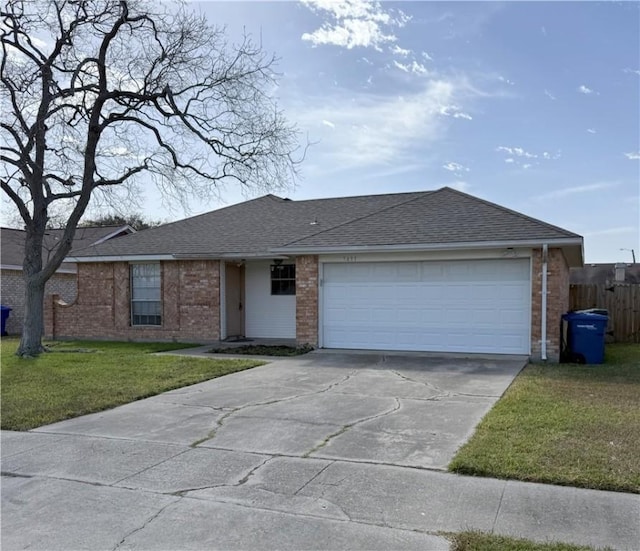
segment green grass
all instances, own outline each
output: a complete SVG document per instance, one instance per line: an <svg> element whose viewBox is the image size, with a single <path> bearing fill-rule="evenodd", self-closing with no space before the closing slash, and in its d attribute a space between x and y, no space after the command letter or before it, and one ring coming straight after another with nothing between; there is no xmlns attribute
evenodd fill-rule
<svg viewBox="0 0 640 551"><path fill-rule="evenodd" d="M605 364L591 366L566 364L556 365L533 364L526 367L495 406L482 421L470 441L462 447L449 466L450 471L466 474L549 483L599 489L640 493L640 353L640 344L607 345Z"/></svg>
<svg viewBox="0 0 640 551"><path fill-rule="evenodd" d="M193 346L175 343L140 343L77 341L49 343L51 351L32 359L20 359L14 355L19 340L3 338L0 345L1 428L7 430L26 430L45 424L102 410L177 388L253 367L262 363L254 360L206 359L176 356L159 356L151 353L172 350Z"/></svg>
<svg viewBox="0 0 640 551"><path fill-rule="evenodd" d="M450 536L452 543L451 551L594 551L592 547L577 546L561 543L537 543L529 540L519 539L473 531L468 531Z"/></svg>

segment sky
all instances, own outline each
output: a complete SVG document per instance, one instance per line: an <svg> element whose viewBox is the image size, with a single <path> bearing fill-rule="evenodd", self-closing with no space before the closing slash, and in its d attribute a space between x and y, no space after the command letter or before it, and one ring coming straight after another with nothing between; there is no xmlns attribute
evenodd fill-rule
<svg viewBox="0 0 640 551"><path fill-rule="evenodd" d="M640 2L369 2L362 0L304 0L272 2L189 2L193 9L204 14L212 24L226 26L230 39L238 39L245 30L278 58L279 85L274 92L289 121L296 124L309 146L297 187L279 195L300 199L427 190L450 186L585 236L585 263L632 261L631 248L640 259ZM150 219L183 219L185 212L164 210L156 192L149 188L139 210ZM231 186L222 190L219 200L193 205L190 214L205 212L250 198Z"/></svg>
<svg viewBox="0 0 640 551"><path fill-rule="evenodd" d="M308 150L298 186L285 195L293 199L414 191L453 187L584 235L586 263L631 261L631 248L640 256L640 2L384 2L307 0L300 2L192 2L213 23L226 25L232 38L245 29L279 57L279 104L313 145ZM199 212L245 199L229 188L218 205L201 206Z"/></svg>

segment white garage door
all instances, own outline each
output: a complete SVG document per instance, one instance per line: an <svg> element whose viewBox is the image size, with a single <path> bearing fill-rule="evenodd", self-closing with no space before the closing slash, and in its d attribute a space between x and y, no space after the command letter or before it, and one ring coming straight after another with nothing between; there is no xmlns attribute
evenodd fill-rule
<svg viewBox="0 0 640 551"><path fill-rule="evenodd" d="M323 264L322 313L322 346L330 348L528 354L530 346L530 259L502 259L498 260L355 263Z"/></svg>

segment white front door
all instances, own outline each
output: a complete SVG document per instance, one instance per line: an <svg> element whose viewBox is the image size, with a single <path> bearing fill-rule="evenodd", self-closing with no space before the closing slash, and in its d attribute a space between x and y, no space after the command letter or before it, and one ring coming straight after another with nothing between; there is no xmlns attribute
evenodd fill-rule
<svg viewBox="0 0 640 551"><path fill-rule="evenodd" d="M530 259L497 259L493 260L393 262L323 264L322 281L322 347L330 348L525 354L530 353Z"/></svg>

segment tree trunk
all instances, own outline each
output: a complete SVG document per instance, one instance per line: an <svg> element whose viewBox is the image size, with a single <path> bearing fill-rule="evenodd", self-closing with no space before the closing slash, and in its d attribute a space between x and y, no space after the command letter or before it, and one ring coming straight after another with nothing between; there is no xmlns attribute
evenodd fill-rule
<svg viewBox="0 0 640 551"><path fill-rule="evenodd" d="M25 293L25 313L21 340L16 354L19 356L36 356L46 350L42 344L42 338L44 330L44 295L45 285L36 280L26 278Z"/></svg>
<svg viewBox="0 0 640 551"><path fill-rule="evenodd" d="M25 253L23 268L25 287L25 308L22 335L20 344L16 352L17 356L36 356L45 350L42 344L42 338L44 330L44 293L46 282L42 272L42 258L43 238L45 231L46 214L40 216L30 224L26 226Z"/></svg>

